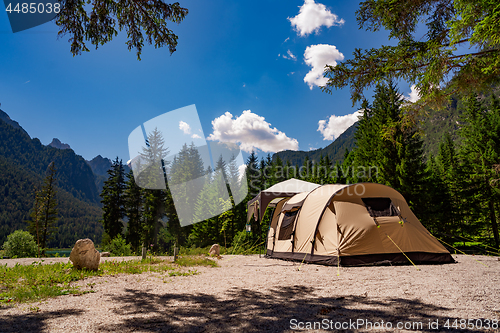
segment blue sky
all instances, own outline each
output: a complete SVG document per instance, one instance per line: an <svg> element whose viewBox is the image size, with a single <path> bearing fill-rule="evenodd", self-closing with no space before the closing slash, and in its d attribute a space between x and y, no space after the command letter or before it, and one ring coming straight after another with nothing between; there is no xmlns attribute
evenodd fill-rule
<svg viewBox="0 0 500 333"><path fill-rule="evenodd" d="M43 144L48 144L55 137L68 144L79 154L89 160L99 154L112 159L117 156L128 161L128 136L136 128L145 122L166 112L195 104L205 136L211 139L238 142L244 152L256 148L259 156L285 149L310 150L328 145L354 120L357 107L352 107L348 88L327 95L316 86L321 83L320 73L325 61L341 61L350 58L355 48L367 48L390 44L385 31L374 33L359 30L354 16L359 3L348 1L227 1L179 0L181 5L190 11L181 25L169 24L179 38L177 51L170 55L168 49L145 45L142 55L142 61L138 61L134 51L129 52L125 44L126 35L124 31L110 43L73 58L70 52L69 36L57 38L57 26L52 22L15 34L11 31L6 12L0 12L0 107L24 127L31 136L39 138ZM410 92L409 84L402 84L399 89L407 96Z"/></svg>

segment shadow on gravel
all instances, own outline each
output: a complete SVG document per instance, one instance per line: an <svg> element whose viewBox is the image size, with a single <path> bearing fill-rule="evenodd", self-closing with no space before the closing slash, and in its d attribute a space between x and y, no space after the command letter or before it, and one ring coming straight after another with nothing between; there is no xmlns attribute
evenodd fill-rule
<svg viewBox="0 0 500 333"><path fill-rule="evenodd" d="M436 315L436 311L445 311L450 309L424 303L417 299L413 300L397 298L372 299L368 296L331 297L327 295L320 297L312 295L314 288L301 286L277 288L271 291L261 292L243 289L230 289L223 299L201 293L197 294L166 294L160 295L128 289L126 295L114 298L122 305L114 310L115 314L123 317L120 324L108 324L99 326L98 330L106 332L110 331L129 332L262 332L279 332L292 331L291 319L304 323L303 329L307 329L306 322L328 323L325 331L354 331L352 323L357 323L358 319L369 321L374 325L383 321L386 326L389 320L393 326L391 330L382 327L356 326L357 331L399 331L396 326L398 322L409 325L408 331L442 331L453 332L453 330L446 330L443 326L447 319ZM429 328L429 321L439 321L439 330ZM344 329L335 329L335 322L348 323L349 327L344 324ZM463 329L459 332L476 332L473 330Z"/></svg>
<svg viewBox="0 0 500 333"><path fill-rule="evenodd" d="M18 315L5 315L4 313L7 308L5 307L0 307L0 332L4 333L16 332L14 333L37 332L47 332L46 321L49 319L59 318L62 320L67 320L66 316L76 316L80 315L85 311L71 309L58 311L35 313L29 313Z"/></svg>

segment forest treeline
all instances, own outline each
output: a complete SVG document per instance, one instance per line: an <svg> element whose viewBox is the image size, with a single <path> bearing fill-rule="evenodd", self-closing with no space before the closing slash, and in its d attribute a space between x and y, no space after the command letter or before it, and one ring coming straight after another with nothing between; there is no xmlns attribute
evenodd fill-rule
<svg viewBox="0 0 500 333"><path fill-rule="evenodd" d="M197 147L185 145L170 164L163 167L166 190L138 188L132 172L125 175L121 161L115 160L101 194L104 212L105 243L121 233L137 253L143 244L155 251L171 251L173 245L201 247L216 243L230 247L242 242L255 245L264 243L268 227L268 215L261 221L250 220L252 232L245 233L247 202L262 190L287 179L295 178L319 184L342 183L375 182L393 187L403 195L417 216L430 231L445 240L453 240L453 236L461 236L499 247L498 222L500 215L500 101L494 96L484 99L474 95L463 98L459 130L460 145L455 144L448 132L441 139L437 156L425 156L422 146L422 136L417 123L402 122L404 100L393 83L377 85L372 103L365 101L362 107L363 113L355 135L357 147L346 152L343 161L332 163L328 156L321 156L316 163L307 158L301 166L269 156L260 160L253 151L246 161L245 177L241 178L235 160L225 161L219 157L214 168L204 166ZM169 184L179 184L185 181L204 178L204 188L195 195L187 195L180 200L191 209L193 221L208 214L206 210L225 211L201 222L181 227ZM149 145L141 155L144 160L161 161L168 152L160 132L156 131L148 135ZM242 202L234 206L236 195L229 190L236 184L248 192ZM230 195L227 200L221 199L228 191ZM248 187L240 182L246 180ZM220 176L226 181L219 182Z"/></svg>

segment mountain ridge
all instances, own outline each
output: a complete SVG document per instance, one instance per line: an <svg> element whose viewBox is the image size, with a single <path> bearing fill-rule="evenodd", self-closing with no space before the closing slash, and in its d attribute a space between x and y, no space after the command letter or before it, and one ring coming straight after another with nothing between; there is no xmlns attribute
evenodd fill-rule
<svg viewBox="0 0 500 333"><path fill-rule="evenodd" d="M328 156L333 164L338 161L340 164L344 158L345 151L353 149L355 145L355 140L354 135L357 129L358 121L348 128L331 143L328 146L314 150L308 151L296 151L286 150L273 154L272 159L274 161L279 157L284 162L288 161L293 165L301 166L303 163L307 155L311 161L319 162L320 157Z"/></svg>
<svg viewBox="0 0 500 333"><path fill-rule="evenodd" d="M56 175L58 190L57 196L59 212L58 231L49 243L51 247L71 247L77 239L91 237L95 242L99 242L102 234L102 225L98 222L102 217L99 194L95 181L95 177L90 167L83 158L71 149L61 149L43 145L38 138L31 138L27 132L15 121L2 110L0 122L0 165L2 172L0 176L0 244L4 242L8 234L19 229L26 229L30 211L32 207L35 191L40 189L48 165L53 161L57 171Z"/></svg>

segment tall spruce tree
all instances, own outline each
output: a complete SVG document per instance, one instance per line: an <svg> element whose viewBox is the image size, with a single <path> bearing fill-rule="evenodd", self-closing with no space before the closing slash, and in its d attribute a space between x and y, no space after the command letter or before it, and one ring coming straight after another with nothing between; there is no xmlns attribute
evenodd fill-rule
<svg viewBox="0 0 500 333"><path fill-rule="evenodd" d="M124 174L124 168L121 160L117 157L108 171L108 179L104 182L103 189L101 193L101 202L103 205L103 216L102 221L105 233L108 235L110 240L113 239L122 233L123 225L123 218L125 214L124 201L124 191L125 187Z"/></svg>
<svg viewBox="0 0 500 333"><path fill-rule="evenodd" d="M56 175L57 171L54 162L51 162L47 168L46 173L41 190L36 191L34 205L31 214L30 213L32 220L28 221L29 225L29 230L36 238L38 246L42 251L41 255L44 255L47 244L56 229L55 226L58 218L57 199L57 191L56 184L57 180Z"/></svg>
<svg viewBox="0 0 500 333"><path fill-rule="evenodd" d="M123 198L124 202L125 214L128 220L126 236L126 241L130 244L133 251L139 253L142 244L141 239L142 239L143 223L143 192L145 191L136 184L132 169L126 176L125 188Z"/></svg>
<svg viewBox="0 0 500 333"><path fill-rule="evenodd" d="M464 184L465 175L462 168L460 167L460 163L455 145L449 133L446 132L439 146L439 150L436 160L435 170L429 171L434 174L430 185L435 187L437 184L441 184L441 189L437 189L431 193L440 195L438 196L434 195L430 201L432 206L441 203L441 211L447 213L441 219L440 224L441 226L440 231L450 235L457 234L463 221L464 216L462 212L465 208L466 199L464 190L466 185Z"/></svg>
<svg viewBox="0 0 500 333"><path fill-rule="evenodd" d="M205 219L205 221L193 224L190 239L197 245L203 247L212 243L227 244L226 235L226 230L231 229L230 224L232 220L231 215L228 211L231 211L232 205L230 198L226 198L225 193L227 193L227 187L225 179L227 179L226 170L226 164L221 155L215 165L215 169L211 176L207 180L203 189L198 197L194 207L194 216L196 220ZM206 220L205 218L207 216L212 216Z"/></svg>
<svg viewBox="0 0 500 333"><path fill-rule="evenodd" d="M246 171L246 177L248 184L248 199L255 197L259 193L261 189L260 176L260 171L259 167L258 158L255 152L256 151L252 151L247 159L245 173Z"/></svg>
<svg viewBox="0 0 500 333"><path fill-rule="evenodd" d="M169 153L162 134L156 127L152 132L148 133L146 145L140 154L141 160L144 167L138 178L142 187L145 188L143 192L143 220L142 241L144 246L149 247L151 244L154 252L158 250L158 235L161 225L161 220L165 213L165 204L168 188L167 173L168 164L165 160ZM166 185L167 189L162 189Z"/></svg>
<svg viewBox="0 0 500 333"><path fill-rule="evenodd" d="M497 219L497 208L500 201L500 197L498 191L498 184L493 181L496 177L495 166L500 162L500 103L493 95L489 108L484 107L476 95L472 95L465 99L466 108L464 120L464 124L460 131L463 143L460 153L464 163L464 166L468 172L468 189L474 193L470 198L470 203L474 204L479 221L489 224L491 232L494 238L496 247L500 249L500 240Z"/></svg>
<svg viewBox="0 0 500 333"><path fill-rule="evenodd" d="M356 136L359 141L353 157L357 167L369 168L374 166L378 168L377 176L372 175L370 180L390 186L399 191L405 198L417 215L424 213L425 207L422 196L425 191L426 177L421 138L416 127L405 127L401 126L403 100L394 83L385 84L378 84L375 90L374 100L371 107L365 102L363 106L364 112L360 122Z"/></svg>
<svg viewBox="0 0 500 333"><path fill-rule="evenodd" d="M165 205L168 210L167 214L168 220L168 231L176 238L177 244L184 244L187 240L192 227L191 225L181 227L180 222L175 210L182 210L184 215L191 213L189 217L183 216L188 220L195 221L194 208L199 194L201 178L210 170L206 171L204 163L198 148L192 142L191 145L184 144L180 151L176 155L172 162L169 173L169 188L174 189L175 194L168 191L165 200ZM175 195L175 203L176 207L173 207L173 200L172 195Z"/></svg>

